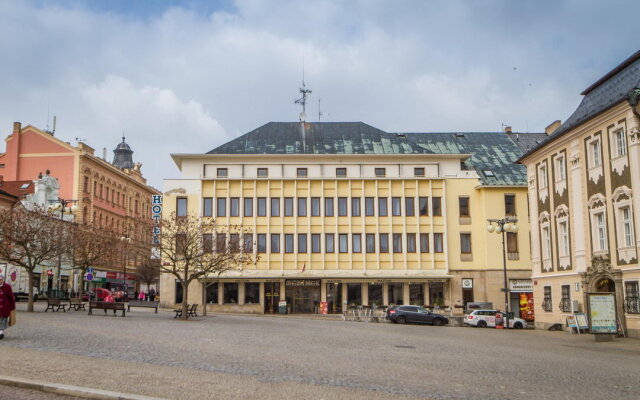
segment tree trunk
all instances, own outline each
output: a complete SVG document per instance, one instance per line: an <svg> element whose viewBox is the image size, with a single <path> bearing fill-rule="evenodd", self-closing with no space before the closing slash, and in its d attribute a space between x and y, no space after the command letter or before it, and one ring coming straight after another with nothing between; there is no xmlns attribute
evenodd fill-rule
<svg viewBox="0 0 640 400"><path fill-rule="evenodd" d="M82 302L83 291L84 285L84 277L85 275L83 270L79 269L78 285L77 290L77 296L80 302Z"/></svg>
<svg viewBox="0 0 640 400"><path fill-rule="evenodd" d="M188 318L188 290L189 282L182 281L181 283L183 287L183 293L182 310L182 314L181 319L183 320L187 320Z"/></svg>
<svg viewBox="0 0 640 400"><path fill-rule="evenodd" d="M34 308L33 289L33 271L29 270L27 270L28 280L28 303L27 312L34 312Z"/></svg>

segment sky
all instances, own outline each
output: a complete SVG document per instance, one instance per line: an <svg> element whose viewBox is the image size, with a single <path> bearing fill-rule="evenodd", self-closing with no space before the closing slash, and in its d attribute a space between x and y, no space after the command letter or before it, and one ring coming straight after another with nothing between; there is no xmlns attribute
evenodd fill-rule
<svg viewBox="0 0 640 400"><path fill-rule="evenodd" d="M181 177L170 153L203 153L271 121L297 121L301 108L293 102L299 96L303 67L306 85L312 91L307 104L307 121L321 121L361 121L388 132L500 131L505 123L520 132L540 132L555 119L566 120L582 99L579 93L638 49L635 26L640 4L637 0L474 1L290 0L228 0L224 1L132 0L91 1L69 0L0 0L0 134L10 135L14 120L46 129L57 116L56 136L73 144L82 139L100 155L105 147L110 161L123 133L150 184L161 189L163 179Z"/></svg>

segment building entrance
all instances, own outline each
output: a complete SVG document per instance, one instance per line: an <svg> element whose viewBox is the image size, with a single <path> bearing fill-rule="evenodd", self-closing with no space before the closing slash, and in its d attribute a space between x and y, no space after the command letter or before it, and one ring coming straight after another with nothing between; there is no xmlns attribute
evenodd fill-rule
<svg viewBox="0 0 640 400"><path fill-rule="evenodd" d="M326 295L328 308L328 312L333 314L338 313L342 313L342 283L326 283Z"/></svg>
<svg viewBox="0 0 640 400"><path fill-rule="evenodd" d="M318 309L320 298L320 280L285 280L286 290L286 298L289 309L291 313L313 313L318 311Z"/></svg>
<svg viewBox="0 0 640 400"><path fill-rule="evenodd" d="M265 297L264 308L264 312L271 314L278 312L278 305L280 297L280 282L265 282L264 287Z"/></svg>

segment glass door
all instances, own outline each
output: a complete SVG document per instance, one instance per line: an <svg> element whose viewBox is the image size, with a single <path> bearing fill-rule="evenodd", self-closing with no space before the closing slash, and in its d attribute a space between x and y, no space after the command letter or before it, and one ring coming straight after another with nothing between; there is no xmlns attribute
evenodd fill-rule
<svg viewBox="0 0 640 400"><path fill-rule="evenodd" d="M264 286L265 290L264 312L271 314L278 312L278 305L280 297L280 282L265 282Z"/></svg>
<svg viewBox="0 0 640 400"><path fill-rule="evenodd" d="M342 313L342 283L326 283L326 296L328 309L328 313L334 314L338 313Z"/></svg>

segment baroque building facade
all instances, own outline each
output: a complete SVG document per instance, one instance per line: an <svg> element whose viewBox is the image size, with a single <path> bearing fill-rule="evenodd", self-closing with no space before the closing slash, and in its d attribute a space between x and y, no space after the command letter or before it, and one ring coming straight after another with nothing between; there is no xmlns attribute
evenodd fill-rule
<svg viewBox="0 0 640 400"><path fill-rule="evenodd" d="M547 327L555 323L564 324L566 318L574 312L586 311L587 293L598 292L615 292L617 317L621 328L631 336L640 337L640 303L638 298L640 275L638 260L639 238L636 230L640 223L640 197L637 192L640 187L640 111L637 100L640 93L640 51L608 73L582 92L583 100L564 124L557 122L550 126L550 136L518 161L527 166L530 206L534 291L536 302L536 326Z"/></svg>
<svg viewBox="0 0 640 400"><path fill-rule="evenodd" d="M207 278L206 303L209 310L258 313L277 312L280 301L286 301L289 313L319 312L324 306L328 313L340 313L345 305L419 304L461 312L465 302L491 302L497 306L504 304L502 246L499 235L486 233L487 218L520 217L520 232L508 236L508 271L513 284L526 292L531 274L528 234L526 170L512 163L544 135L503 132L481 133L388 133L362 123L276 123L269 123L204 154L172 154L183 178L164 180L163 216L190 214L215 219L217 224L243 225L253 233L246 238L223 234L213 239L214 246L240 246L256 252L261 257L255 266ZM181 289L170 273L161 276L162 305L172 306L183 301L202 304L203 282L193 282L187 299L183 299ZM514 289L512 307L517 310L520 299Z"/></svg>

